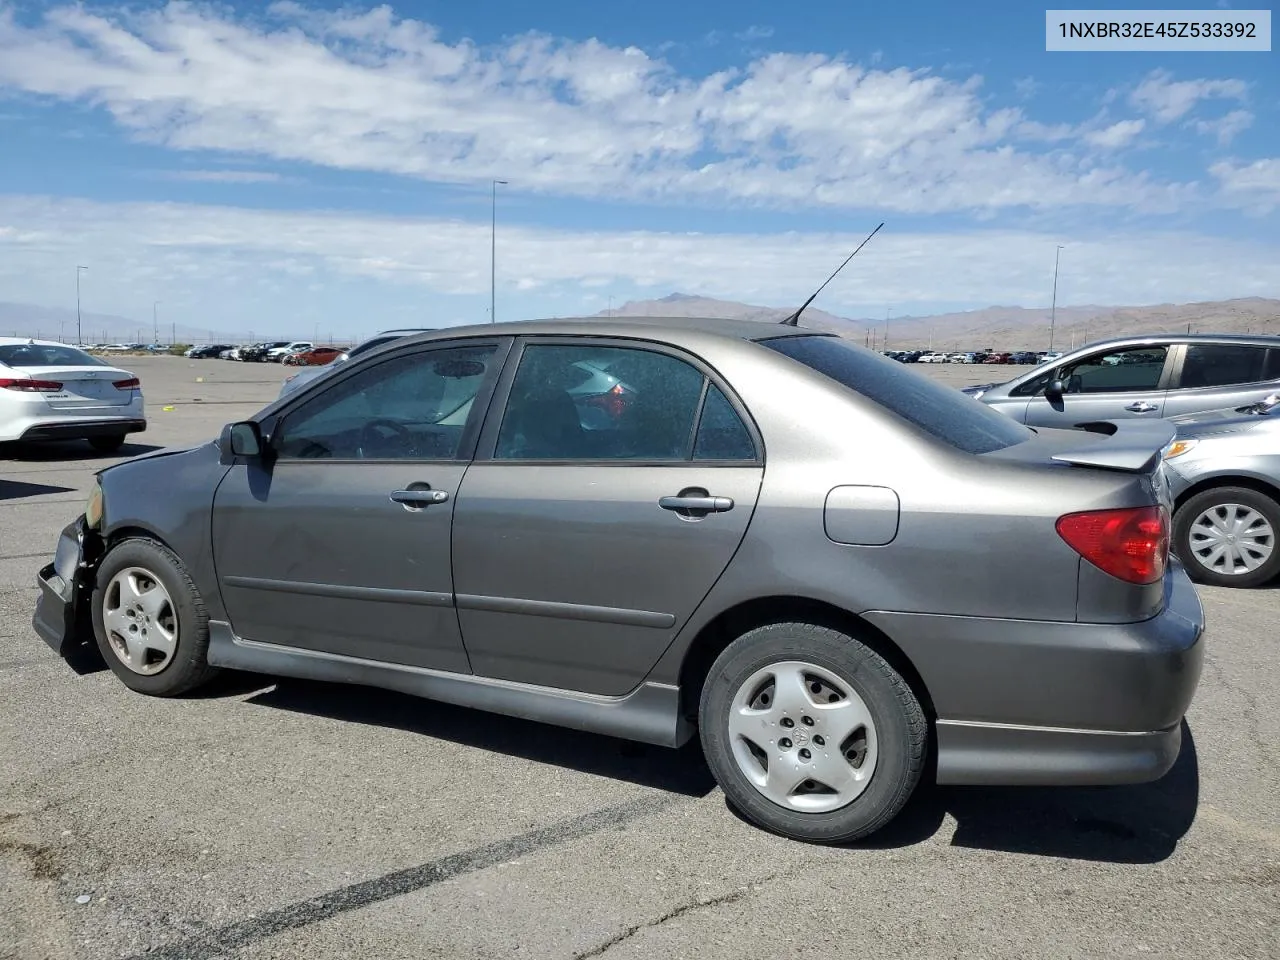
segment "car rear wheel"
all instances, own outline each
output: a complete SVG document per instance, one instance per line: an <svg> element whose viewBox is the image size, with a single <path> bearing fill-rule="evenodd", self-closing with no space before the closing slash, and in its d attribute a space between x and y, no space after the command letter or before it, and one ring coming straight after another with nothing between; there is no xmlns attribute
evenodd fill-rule
<svg viewBox="0 0 1280 960"><path fill-rule="evenodd" d="M118 678L132 690L154 696L175 696L197 688L218 672L207 663L208 621L203 602L180 560L170 551L152 540L134 539L121 542L106 554L99 566L92 602L92 618L99 651Z"/></svg>
<svg viewBox="0 0 1280 960"><path fill-rule="evenodd" d="M1226 486L1205 490L1188 499L1176 512L1173 528L1173 548L1193 580L1217 586L1250 587L1261 585L1280 575L1280 551L1276 547L1276 538L1280 530L1280 504L1265 494L1250 488Z"/></svg>
<svg viewBox="0 0 1280 960"><path fill-rule="evenodd" d="M119 450L124 444L127 436L123 434L113 434L113 435L93 437L88 441L93 449L98 452L105 453L113 453Z"/></svg>
<svg viewBox="0 0 1280 960"><path fill-rule="evenodd" d="M904 807L922 776L927 750L927 719L910 686L888 662L856 639L835 630L808 623L782 623L759 627L738 638L717 658L702 692L699 715L701 737L706 760L729 801L751 821L781 835L810 842L842 843L868 836L887 824Z"/></svg>

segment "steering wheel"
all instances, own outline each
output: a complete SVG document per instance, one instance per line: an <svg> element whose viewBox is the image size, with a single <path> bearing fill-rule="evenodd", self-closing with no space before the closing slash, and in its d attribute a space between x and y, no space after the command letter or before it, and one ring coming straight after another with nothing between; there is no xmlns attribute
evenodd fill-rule
<svg viewBox="0 0 1280 960"><path fill-rule="evenodd" d="M374 418L364 423L361 429L361 450L373 436L373 431L382 428L388 429L396 439L404 441L406 447L413 448L413 435L407 426L397 421L386 418ZM391 438L378 436L377 440L386 440Z"/></svg>

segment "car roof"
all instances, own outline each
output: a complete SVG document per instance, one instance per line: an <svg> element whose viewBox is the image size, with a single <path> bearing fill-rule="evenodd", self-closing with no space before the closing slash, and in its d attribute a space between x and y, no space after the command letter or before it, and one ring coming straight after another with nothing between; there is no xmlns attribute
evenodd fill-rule
<svg viewBox="0 0 1280 960"><path fill-rule="evenodd" d="M793 327L765 321L707 317L680 317L646 316L610 317L588 316L529 320L439 328L432 331L423 339L442 339L463 336L481 336L485 335L518 336L541 335L596 336L647 339L679 339L691 335L705 335L747 341L757 341L794 336L836 336L831 331L803 327Z"/></svg>

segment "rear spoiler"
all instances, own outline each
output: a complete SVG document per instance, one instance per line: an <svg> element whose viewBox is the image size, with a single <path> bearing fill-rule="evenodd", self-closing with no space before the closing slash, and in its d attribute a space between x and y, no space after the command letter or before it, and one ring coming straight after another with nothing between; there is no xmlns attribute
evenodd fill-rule
<svg viewBox="0 0 1280 960"><path fill-rule="evenodd" d="M1176 436L1176 425L1164 420L1121 420L1117 421L1099 421L1077 424L1077 429L1109 436L1110 440L1100 443L1095 441L1081 446L1079 450L1069 450L1052 455L1053 460L1078 466L1141 473L1150 472Z"/></svg>

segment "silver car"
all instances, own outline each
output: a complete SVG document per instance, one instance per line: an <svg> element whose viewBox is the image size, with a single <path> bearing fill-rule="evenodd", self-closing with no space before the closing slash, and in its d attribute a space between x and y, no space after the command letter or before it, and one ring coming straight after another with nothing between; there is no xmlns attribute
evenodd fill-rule
<svg viewBox="0 0 1280 960"><path fill-rule="evenodd" d="M1175 500L1173 547L1194 579L1214 585L1248 587L1264 584L1280 576L1280 550L1276 550L1276 538L1280 530L1280 400L1275 395L1260 403L1216 415L1179 417L1177 439L1165 454L1165 470Z"/></svg>
<svg viewBox="0 0 1280 960"><path fill-rule="evenodd" d="M371 685L491 711L677 748L697 736L712 771L734 806L766 829L813 842L843 842L876 832L900 811L927 771L944 784L1113 784L1155 780L1173 765L1201 667L1203 616L1193 584L1168 554L1169 498L1159 464L1174 431L1166 421L1112 425L1092 431L1031 430L901 364L827 333L748 321L591 318L457 328L404 338L367 353L194 449L157 452L102 471L85 512L63 531L53 561L40 570L35 630L60 653L88 640L130 689L160 697L192 691L220 668ZM629 391L601 422L575 395L586 365L623 374Z"/></svg>
<svg viewBox="0 0 1280 960"><path fill-rule="evenodd" d="M1256 402L1280 389L1280 338L1222 335L1164 335L1115 339L1091 344L1052 360L1009 382L968 387L963 391L1020 422L1035 426L1070 427L1096 420L1167 418Z"/></svg>

